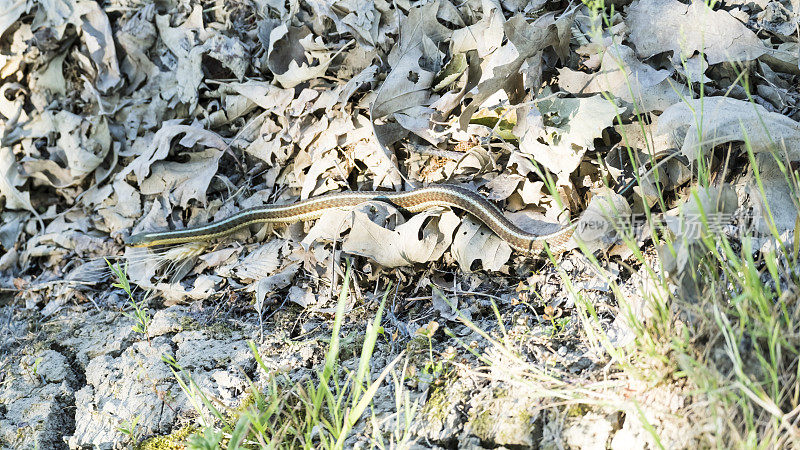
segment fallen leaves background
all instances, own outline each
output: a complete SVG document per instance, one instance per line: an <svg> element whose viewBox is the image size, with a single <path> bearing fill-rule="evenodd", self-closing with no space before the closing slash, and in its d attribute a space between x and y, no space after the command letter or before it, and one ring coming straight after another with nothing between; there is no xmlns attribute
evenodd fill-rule
<svg viewBox="0 0 800 450"><path fill-rule="evenodd" d="M501 291L521 280L534 291L542 291L542 278L530 277L530 265L479 223L439 209L407 217L387 205L369 204L352 212L333 212L311 226L253 227L219 247L192 254L188 263L176 264L140 249L122 249L122 238L136 232L198 225L248 207L289 202L341 190L407 190L430 183L462 183L503 204L511 219L528 230L549 233L580 215L593 198L607 194L607 185L633 177L628 150L641 164L660 151L675 149L693 164L723 148L739 148L747 137L760 169L779 236L789 240L798 211L780 170L800 160L798 2L761 1L708 7L705 3L652 0L619 3L602 32L587 6L513 1L269 1L208 3L169 1L156 4L55 0L46 2L8 1L0 16L0 121L4 129L0 147L0 287L14 293L12 301L50 317L73 304L105 305L107 273L97 259L125 254L133 282L156 293L158 305L215 303L239 290L271 309L286 299L315 311L328 306L327 284L338 270L340 252L358 256L362 280L372 283L386 276L396 278L407 295L417 294L444 272L463 272L470 290ZM634 192L633 211L656 205L657 193L685 183L691 172L672 160L656 173L643 177ZM753 179L734 166L737 211L753 211L754 230L770 245L765 206ZM602 236L591 247L613 253L617 238ZM120 439L113 434L75 438L78 443ZM679 192L667 207L676 213L685 199ZM542 295L542 306L561 302L561 297Z"/></svg>

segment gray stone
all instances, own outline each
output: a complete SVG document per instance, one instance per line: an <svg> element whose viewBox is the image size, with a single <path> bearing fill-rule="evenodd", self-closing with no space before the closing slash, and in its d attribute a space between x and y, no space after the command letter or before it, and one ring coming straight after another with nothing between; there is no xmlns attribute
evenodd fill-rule
<svg viewBox="0 0 800 450"><path fill-rule="evenodd" d="M36 354L23 356L18 362L5 367L0 376L0 404L6 407L0 409L0 447L54 449L67 448L62 436L74 427L74 421L69 412L74 401L74 388L76 384L76 378L66 357L54 350L43 350Z"/></svg>
<svg viewBox="0 0 800 450"><path fill-rule="evenodd" d="M84 369L91 359L103 355L117 356L135 341L145 337L132 330L133 320L118 313L110 311L103 311L87 310L74 313L70 312L71 319L65 318L64 323L68 326L56 337L61 345L74 351L76 362Z"/></svg>
<svg viewBox="0 0 800 450"><path fill-rule="evenodd" d="M71 448L88 447L106 449L123 448L147 435L169 433L178 417L192 411L201 401L191 402L179 385L171 366L162 360L163 355L174 356L179 368L178 373L188 385L188 374L205 395L219 399L230 406L237 406L249 385L245 374L251 374L255 366L255 360L245 340L237 335L222 336L203 331L181 331L171 338L165 335L154 337L149 341L135 342L115 357L112 353L99 354L86 365L86 386L76 393L75 434L68 440ZM181 314L180 308L170 308L157 316L155 332L165 334L177 331ZM121 432L119 428L130 428L134 422L133 436Z"/></svg>
<svg viewBox="0 0 800 450"><path fill-rule="evenodd" d="M613 427L612 423L604 416L593 412L589 412L568 422L564 429L562 434L565 441L570 448L585 450L605 450L611 434Z"/></svg>
<svg viewBox="0 0 800 450"><path fill-rule="evenodd" d="M255 360L246 340L242 339L238 334L227 338L219 336L211 336L206 331L184 331L175 335L173 340L177 345L176 358L179 365L188 369L199 369L210 370L221 367L228 368L232 370L238 367L249 373L254 369Z"/></svg>
<svg viewBox="0 0 800 450"><path fill-rule="evenodd" d="M183 331L183 327L182 323L184 318L188 317L187 307L175 305L166 309L157 311L154 315L148 327L149 335L152 337Z"/></svg>
<svg viewBox="0 0 800 450"><path fill-rule="evenodd" d="M489 389L483 390L476 396L470 399L470 409L468 413L469 420L465 425L465 431L480 438L481 442L488 443L493 447L500 446L517 446L532 447L536 446L542 435L541 422L537 408L539 404L536 398L523 392L512 391L513 388L508 387L501 389Z"/></svg>
<svg viewBox="0 0 800 450"><path fill-rule="evenodd" d="M86 369L86 384L76 395L75 434L69 438L70 448L90 447L103 449L120 448L131 443L130 437L120 431L119 427L128 427L136 421L135 431L142 435L169 432L176 417L176 413L184 403L183 396L177 395L174 377L167 364L162 361L162 354L172 354L172 344L167 338L157 337L150 343L138 342L127 349L117 358L106 354L98 356L91 360Z"/></svg>
<svg viewBox="0 0 800 450"><path fill-rule="evenodd" d="M613 439L611 440L610 447L613 450L630 450L645 449L647 445L649 436L646 435L647 431L643 428L638 420L631 420L626 418L623 427L615 433Z"/></svg>

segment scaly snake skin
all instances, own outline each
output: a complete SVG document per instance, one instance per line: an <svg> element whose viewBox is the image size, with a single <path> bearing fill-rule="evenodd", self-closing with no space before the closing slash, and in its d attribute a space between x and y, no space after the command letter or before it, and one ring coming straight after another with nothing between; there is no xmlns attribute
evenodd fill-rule
<svg viewBox="0 0 800 450"><path fill-rule="evenodd" d="M243 210L227 218L205 225L174 231L150 232L133 235L124 242L129 246L142 247L203 241L226 236L252 224L263 223L289 223L317 219L326 211L332 209L351 208L368 201L384 201L410 213L415 213L434 207L444 206L462 209L481 221L516 251L533 256L543 255L546 243L553 254L561 253L568 249L575 226L568 226L552 234L540 235L524 231L512 223L496 206L474 191L455 185L437 185L406 192L380 192L374 191L333 193L287 205L267 205Z"/></svg>

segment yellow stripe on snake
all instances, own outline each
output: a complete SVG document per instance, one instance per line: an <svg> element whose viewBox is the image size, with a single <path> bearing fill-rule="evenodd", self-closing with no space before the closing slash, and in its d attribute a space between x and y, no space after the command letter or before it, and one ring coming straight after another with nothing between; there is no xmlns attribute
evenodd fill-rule
<svg viewBox="0 0 800 450"><path fill-rule="evenodd" d="M534 256L542 253L546 241L552 253L560 253L566 249L575 228L571 225L551 234L541 235L527 232L515 225L493 204L476 192L456 185L437 185L404 192L357 191L328 194L287 205L268 205L247 209L221 220L205 225L172 231L150 232L133 235L126 240L127 246L142 247L203 241L224 237L252 224L265 223L290 223L318 219L325 211L333 209L351 208L368 201L385 201L411 214L439 206L459 208L474 216L510 245L514 250Z"/></svg>
<svg viewBox="0 0 800 450"><path fill-rule="evenodd" d="M367 201L385 201L411 214L435 207L447 206L462 209L482 222L515 250L531 256L541 256L545 249L545 244L554 255L571 248L570 241L575 229L575 225L569 225L554 233L543 235L527 232L514 224L492 203L476 192L457 185L436 185L405 192L355 191L329 194L286 205L268 205L247 209L210 224L172 231L148 232L130 236L125 242L128 246L143 247L205 241L227 236L249 225L263 223L289 223L317 219L325 212L332 209L352 208ZM669 150L653 155L651 171L658 165L673 157L682 158L674 151ZM621 189L620 193L627 191L635 184L633 180Z"/></svg>

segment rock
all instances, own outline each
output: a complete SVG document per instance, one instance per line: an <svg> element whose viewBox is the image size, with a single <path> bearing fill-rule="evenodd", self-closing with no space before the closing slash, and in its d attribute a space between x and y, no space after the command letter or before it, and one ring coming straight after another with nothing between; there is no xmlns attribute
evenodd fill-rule
<svg viewBox="0 0 800 450"><path fill-rule="evenodd" d="M185 397L179 394L174 377L167 364L162 361L162 354L172 354L172 342L164 337L157 337L150 342L138 342L128 348L118 358L105 354L92 359L86 369L86 384L76 395L75 433L69 439L70 448L90 447L105 449L117 448L131 444L131 437L122 433L120 427L125 428L136 422L135 430L142 435L169 433L177 413L185 404Z"/></svg>
<svg viewBox="0 0 800 450"><path fill-rule="evenodd" d="M482 390L479 394L470 399L470 409L468 413L468 421L464 427L465 431L478 437L482 442L491 444L490 447L509 446L535 447L541 439L542 433L542 424L537 409L539 403L536 397L510 387L499 388Z"/></svg>
<svg viewBox="0 0 800 450"><path fill-rule="evenodd" d="M103 355L110 355L116 357L138 339L145 339L141 334L136 333L132 330L133 320L114 311L105 311L97 312L92 309L78 312L69 312L64 322L67 326L57 337L60 345L70 349L75 355L75 360L81 368L85 368L91 359Z"/></svg>
<svg viewBox="0 0 800 450"><path fill-rule="evenodd" d="M221 367L227 368L232 371L239 367L248 373L253 371L255 364L255 359L246 341L237 334L227 338L220 336L210 336L206 331L184 331L175 335L173 340L177 345L176 357L178 364L187 369L200 369L209 370Z"/></svg>
<svg viewBox="0 0 800 450"><path fill-rule="evenodd" d="M21 360L20 368L28 372L30 376L34 377L39 376L44 383L59 383L69 378L72 385L75 383L75 376L69 366L68 360L62 354L52 350L45 350L35 355L26 355Z"/></svg>
<svg viewBox="0 0 800 450"><path fill-rule="evenodd" d="M698 448L697 438L704 432L691 421L690 416L686 414L684 408L687 396L687 389L674 384L670 385L653 386L639 380L628 383L629 393L635 396L639 406L626 408L624 419L621 429L616 432L610 444L611 449L664 448ZM658 443L653 436L653 429L658 437Z"/></svg>
<svg viewBox="0 0 800 450"><path fill-rule="evenodd" d="M203 403L197 397L192 403L178 384L171 366L162 359L163 355L172 356L183 371L179 374L188 385L188 374L204 394L221 400L230 406L237 406L248 386L246 374L251 375L255 367L255 360L245 340L231 331L227 337L204 331L180 331L170 339L167 334L178 330L183 312L179 306L158 312L152 323L151 334L162 334L149 341L135 342L117 356L107 353L92 358L86 367L86 386L76 393L75 433L69 439L70 447L122 448L147 435L169 433L178 417L193 410L194 405ZM133 437L122 432L120 428L130 428L133 423Z"/></svg>
<svg viewBox="0 0 800 450"><path fill-rule="evenodd" d="M0 447L52 449L63 449L68 448L62 437L74 428L74 418L68 413L74 403L74 389L76 385L76 378L67 358L60 353L53 350L43 350L38 353L20 358L17 363L5 367L0 376Z"/></svg>
<svg viewBox="0 0 800 450"><path fill-rule="evenodd" d="M183 327L182 323L184 318L188 317L187 307L175 305L166 309L157 311L154 315L148 327L149 336L154 337L182 331Z"/></svg>
<svg viewBox="0 0 800 450"><path fill-rule="evenodd" d="M589 412L568 422L563 431L562 435L567 445L571 448L582 450L605 450L613 428L612 423L604 416L593 412Z"/></svg>
<svg viewBox="0 0 800 450"><path fill-rule="evenodd" d="M422 440L431 442L446 446L456 443L454 438L461 433L463 426L463 416L462 411L468 398L469 389L460 379L453 382L435 390L434 390L423 407L418 419L411 424L411 432Z"/></svg>
<svg viewBox="0 0 800 450"><path fill-rule="evenodd" d="M248 389L249 385L246 375L252 378L255 367L255 358L246 341L237 335L226 339L218 339L209 338L205 332L190 331L177 334L174 339L178 346L176 357L178 364L191 372L195 381L202 391L223 400L228 406L235 407L244 396L242 394Z"/></svg>
<svg viewBox="0 0 800 450"><path fill-rule="evenodd" d="M610 447L613 450L632 450L645 449L648 441L646 434L645 436L646 431L641 425L639 421L630 420L626 417L623 427L615 433L613 439L611 440Z"/></svg>
<svg viewBox="0 0 800 450"><path fill-rule="evenodd" d="M542 424L538 410L539 402L534 395L514 389L503 383L491 383L487 386L476 387L474 380L462 378L437 389L431 394L421 412L414 420L411 426L412 433L422 440L446 447L456 446L477 448L481 445L491 448L503 446L528 448L537 446L542 436Z"/></svg>

